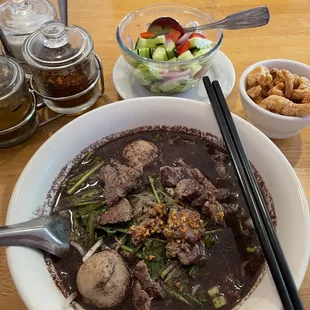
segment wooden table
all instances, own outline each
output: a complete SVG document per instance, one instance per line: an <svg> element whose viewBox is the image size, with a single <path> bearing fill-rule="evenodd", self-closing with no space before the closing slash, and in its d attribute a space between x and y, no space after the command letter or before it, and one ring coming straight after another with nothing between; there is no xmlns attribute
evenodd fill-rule
<svg viewBox="0 0 310 310"><path fill-rule="evenodd" d="M265 27L249 30L225 32L224 42L221 48L231 60L235 67L237 80L235 88L228 98L228 102L232 112L244 117L238 91L238 84L240 75L247 66L262 59L281 58L292 59L310 64L309 52L310 32L310 0L300 0L296 2L292 0L253 0L249 1L237 0L232 1L226 0L209 1L201 0L179 0L178 2L196 7L210 13L218 19L237 11L256 6L265 4L269 6L272 17L269 25ZM74 0L69 2L69 22L83 27L89 31L95 43L95 48L104 63L106 93L98 102L97 106L110 103L120 99L113 85L112 72L114 64L120 54L115 38L115 31L118 24L127 13L146 5L145 1L141 0L126 1L116 0L92 0L88 1ZM17 179L28 161L41 145L60 128L73 119L73 117L62 117L37 131L31 139L22 145L8 150L0 150L0 225L4 225L10 197ZM291 163L300 179L308 199L310 198L310 128L304 130L301 134L289 139L274 141ZM0 249L0 309L21 310L26 309L13 284L8 269L5 254L5 249ZM300 291L306 309L310 309L310 267ZM166 0L147 1L147 5L162 3L166 3Z"/></svg>

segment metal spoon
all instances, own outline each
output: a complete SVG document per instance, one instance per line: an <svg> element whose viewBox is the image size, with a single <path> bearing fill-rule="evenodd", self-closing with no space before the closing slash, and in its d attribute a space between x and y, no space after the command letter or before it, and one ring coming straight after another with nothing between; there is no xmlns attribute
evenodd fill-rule
<svg viewBox="0 0 310 310"><path fill-rule="evenodd" d="M172 29L178 30L183 34L185 33L218 28L228 29L229 30L242 29L258 27L268 24L270 17L270 13L268 7L264 6L258 7L243 11L232 14L221 20L216 22L199 26L187 28L183 28L176 20L170 17L162 17L158 18L152 22L149 26L147 31L157 35L168 33Z"/></svg>
<svg viewBox="0 0 310 310"><path fill-rule="evenodd" d="M58 216L48 216L17 224L0 227L0 246L22 246L40 249L59 257L64 257L68 254L70 247L70 230L71 226L69 220Z"/></svg>
<svg viewBox="0 0 310 310"><path fill-rule="evenodd" d="M61 22L67 27L68 25L68 1L66 0L58 0L58 7L59 9Z"/></svg>

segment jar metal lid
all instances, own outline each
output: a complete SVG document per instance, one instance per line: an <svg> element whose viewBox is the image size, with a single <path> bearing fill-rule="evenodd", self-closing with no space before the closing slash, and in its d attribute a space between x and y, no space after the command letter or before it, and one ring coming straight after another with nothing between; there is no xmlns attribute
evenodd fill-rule
<svg viewBox="0 0 310 310"><path fill-rule="evenodd" d="M0 25L6 35L17 36L28 35L39 29L43 24L56 18L56 10L54 6L47 0L10 0L0 6Z"/></svg>
<svg viewBox="0 0 310 310"><path fill-rule="evenodd" d="M28 37L25 42L23 48L23 57L30 67L42 70L42 69L49 70L66 68L77 64L85 59L93 52L94 44L88 32L81 27L75 26L66 27L61 23L57 21L53 21L45 24L37 31Z"/></svg>
<svg viewBox="0 0 310 310"><path fill-rule="evenodd" d="M12 58L10 57L4 56L0 56L0 104L1 106L1 101L17 91L23 84L25 79L25 76L22 68L18 62Z"/></svg>

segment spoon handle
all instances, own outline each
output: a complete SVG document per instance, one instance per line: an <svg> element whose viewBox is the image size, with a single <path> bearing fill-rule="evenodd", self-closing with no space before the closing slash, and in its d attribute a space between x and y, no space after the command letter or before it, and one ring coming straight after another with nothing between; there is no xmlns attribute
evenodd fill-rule
<svg viewBox="0 0 310 310"><path fill-rule="evenodd" d="M253 28L262 26L268 24L270 17L270 13L268 7L264 6L258 7L243 11L232 14L221 20L216 22L196 27L186 28L183 30L186 32L193 32L201 30L220 28L231 30L240 29Z"/></svg>
<svg viewBox="0 0 310 310"><path fill-rule="evenodd" d="M68 25L68 0L58 0L58 4L60 15L61 22L67 27Z"/></svg>
<svg viewBox="0 0 310 310"><path fill-rule="evenodd" d="M24 246L29 247L40 248L40 243L43 239L42 236L44 232L44 225L37 220L30 221L18 224L0 227L0 246Z"/></svg>
<svg viewBox="0 0 310 310"><path fill-rule="evenodd" d="M68 252L70 248L69 240L70 232L70 224L66 219L56 216L39 218L18 224L0 227L0 246L20 246L40 249L60 257L64 257Z"/></svg>

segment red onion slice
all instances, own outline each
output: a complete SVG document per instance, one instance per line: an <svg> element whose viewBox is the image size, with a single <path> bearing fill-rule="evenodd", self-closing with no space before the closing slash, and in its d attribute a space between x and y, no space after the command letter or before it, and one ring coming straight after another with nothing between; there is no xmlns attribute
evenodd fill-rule
<svg viewBox="0 0 310 310"><path fill-rule="evenodd" d="M195 21L193 23L195 27L196 27L200 26L199 22ZM198 33L203 34L203 31L197 30L197 31L194 32Z"/></svg>
<svg viewBox="0 0 310 310"><path fill-rule="evenodd" d="M171 39L167 39L165 43L166 47L167 46L173 41Z"/></svg>
<svg viewBox="0 0 310 310"><path fill-rule="evenodd" d="M191 34L192 33L185 33L184 35L180 37L176 43L176 45L178 45L182 44L189 39L189 38Z"/></svg>
<svg viewBox="0 0 310 310"><path fill-rule="evenodd" d="M181 71L177 71L169 70L171 71L167 70L169 71L164 75L162 75L162 77L167 78L174 78L186 76L190 74L190 70L188 69L189 70Z"/></svg>
<svg viewBox="0 0 310 310"><path fill-rule="evenodd" d="M173 77L165 78L163 84L169 82L181 80L188 80L190 77L190 73L185 74L187 75L182 75L175 77Z"/></svg>

